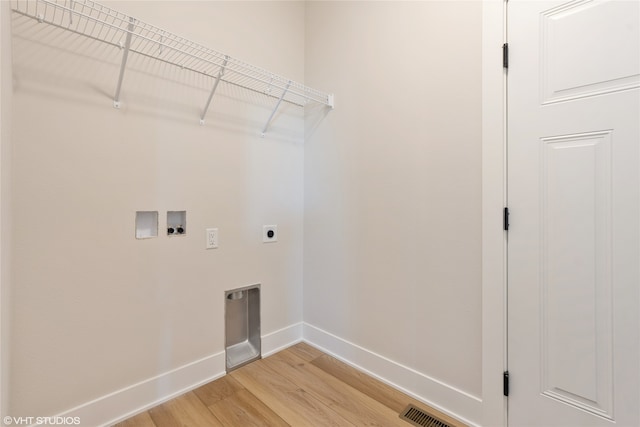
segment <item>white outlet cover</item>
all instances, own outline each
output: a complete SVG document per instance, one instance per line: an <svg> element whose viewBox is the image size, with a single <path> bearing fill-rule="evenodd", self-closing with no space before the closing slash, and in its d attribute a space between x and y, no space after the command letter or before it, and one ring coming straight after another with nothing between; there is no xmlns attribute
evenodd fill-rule
<svg viewBox="0 0 640 427"><path fill-rule="evenodd" d="M205 233L206 243L205 248L208 249L214 249L218 248L218 240L219 236L218 229L216 228L207 228Z"/></svg>
<svg viewBox="0 0 640 427"><path fill-rule="evenodd" d="M277 225L264 225L263 228L263 241L264 243L268 243L277 242L278 238L277 227Z"/></svg>

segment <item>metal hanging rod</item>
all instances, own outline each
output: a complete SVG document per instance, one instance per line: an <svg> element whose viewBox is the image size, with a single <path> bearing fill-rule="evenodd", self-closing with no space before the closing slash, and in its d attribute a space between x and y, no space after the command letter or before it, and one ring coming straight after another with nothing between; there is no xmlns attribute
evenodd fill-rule
<svg viewBox="0 0 640 427"><path fill-rule="evenodd" d="M334 108L333 95L317 90L229 56L134 18L103 5L89 0L12 0L13 11L37 20L117 47L123 50L121 67L114 97L114 107L119 108L121 91L125 74L128 55L133 53L174 65L184 69L211 77L214 81L213 86L200 118L200 123L204 125L204 119L220 81L237 86L269 96L277 100L276 104L263 129L263 136L282 101L303 107L307 102L315 102Z"/></svg>

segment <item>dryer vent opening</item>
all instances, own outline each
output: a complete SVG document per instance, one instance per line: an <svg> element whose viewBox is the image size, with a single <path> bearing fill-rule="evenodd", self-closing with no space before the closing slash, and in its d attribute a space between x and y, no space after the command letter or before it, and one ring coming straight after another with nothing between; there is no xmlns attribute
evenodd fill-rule
<svg viewBox="0 0 640 427"><path fill-rule="evenodd" d="M225 291L225 340L226 362L226 371L229 372L255 360L261 358L260 306L260 284L247 287Z"/></svg>

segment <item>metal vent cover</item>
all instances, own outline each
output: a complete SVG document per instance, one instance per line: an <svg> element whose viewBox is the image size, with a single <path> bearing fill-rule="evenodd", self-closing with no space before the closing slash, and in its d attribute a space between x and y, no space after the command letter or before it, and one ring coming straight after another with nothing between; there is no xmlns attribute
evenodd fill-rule
<svg viewBox="0 0 640 427"><path fill-rule="evenodd" d="M413 405L409 404L402 412L400 415L400 418L406 421L415 426L420 427L453 427L441 420L427 413Z"/></svg>

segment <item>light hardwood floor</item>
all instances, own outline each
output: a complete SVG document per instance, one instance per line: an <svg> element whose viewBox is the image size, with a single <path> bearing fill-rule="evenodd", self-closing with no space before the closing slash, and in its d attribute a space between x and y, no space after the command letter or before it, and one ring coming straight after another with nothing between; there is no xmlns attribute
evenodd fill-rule
<svg viewBox="0 0 640 427"><path fill-rule="evenodd" d="M305 343L300 343L276 354L249 364L232 372L228 375L158 406L116 425L116 427L144 427L287 426L313 427L318 426L389 426L410 427L411 424L399 418L399 413L410 403L439 418L454 427L465 427L461 423L372 378Z"/></svg>

